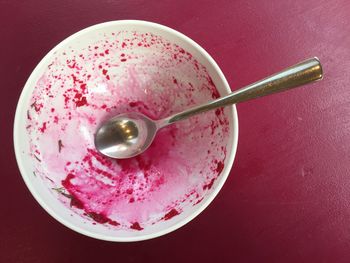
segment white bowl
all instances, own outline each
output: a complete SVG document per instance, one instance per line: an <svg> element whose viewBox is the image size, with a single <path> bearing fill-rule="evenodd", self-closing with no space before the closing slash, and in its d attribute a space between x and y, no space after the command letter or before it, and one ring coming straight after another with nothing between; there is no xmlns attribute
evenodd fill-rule
<svg viewBox="0 0 350 263"><path fill-rule="evenodd" d="M124 20L104 23L89 27L67 38L50 51L35 68L24 87L17 106L14 125L14 144L17 162L24 181L35 198L48 213L64 225L82 234L99 239L111 241L137 241L157 237L175 230L187 223L205 209L219 192L230 172L236 151L238 136L238 120L235 106L202 114L166 128L157 135L154 145L138 159L118 161L102 157L93 148L93 135L99 123L113 115L125 111L140 111L154 118L160 118L231 92L229 86L219 67L206 51L193 41L179 32L161 25L144 21Z"/></svg>

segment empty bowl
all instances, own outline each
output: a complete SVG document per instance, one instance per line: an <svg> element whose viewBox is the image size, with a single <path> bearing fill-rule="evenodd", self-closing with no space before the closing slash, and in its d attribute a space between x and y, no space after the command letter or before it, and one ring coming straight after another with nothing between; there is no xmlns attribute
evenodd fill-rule
<svg viewBox="0 0 350 263"><path fill-rule="evenodd" d="M162 118L229 93L230 89L224 76L217 65L204 49L183 34L162 25L143 21L126 20L103 23L85 29L67 38L51 50L36 67L24 87L17 106L14 127L14 144L17 162L24 181L35 198L46 211L64 225L82 234L99 239L113 241L139 241L163 235L181 227L205 209L218 193L229 174L236 151L238 135L238 123L236 109L232 106L199 115L162 129L149 149L139 156L123 160L112 159L99 154L94 146L94 134L101 123L114 115L126 112L140 112L154 119Z"/></svg>

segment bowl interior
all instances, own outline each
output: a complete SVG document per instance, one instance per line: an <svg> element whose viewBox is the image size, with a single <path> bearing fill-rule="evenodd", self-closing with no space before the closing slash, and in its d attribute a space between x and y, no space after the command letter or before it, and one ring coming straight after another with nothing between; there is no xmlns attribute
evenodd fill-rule
<svg viewBox="0 0 350 263"><path fill-rule="evenodd" d="M94 148L94 134L100 123L117 114L131 111L143 113L154 119L159 119L188 108L214 99L229 92L229 87L222 73L210 56L194 42L181 34L164 26L142 21L116 21L97 25L78 32L62 42L46 55L33 72L24 88L17 107L14 131L16 157L24 180L37 201L54 217L67 226L83 234L100 239L116 241L129 241L147 239L167 233L183 225L197 215L211 202L225 181L232 165L237 143L237 115L234 107L228 107L196 116L161 130L150 148L140 156L126 160L115 160L100 155Z"/></svg>

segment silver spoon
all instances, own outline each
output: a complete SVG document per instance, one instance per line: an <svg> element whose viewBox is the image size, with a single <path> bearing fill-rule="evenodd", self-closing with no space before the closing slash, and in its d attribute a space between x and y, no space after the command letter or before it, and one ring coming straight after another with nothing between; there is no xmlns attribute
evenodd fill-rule
<svg viewBox="0 0 350 263"><path fill-rule="evenodd" d="M197 106L160 120L153 120L140 113L133 112L120 114L108 120L99 127L95 135L95 145L97 150L103 154L112 158L123 159L133 157L145 151L151 144L158 130L173 123L203 112L230 105L290 89L322 79L323 73L319 60L315 57L302 62L286 69L276 74L259 81L233 92L228 95L202 105Z"/></svg>

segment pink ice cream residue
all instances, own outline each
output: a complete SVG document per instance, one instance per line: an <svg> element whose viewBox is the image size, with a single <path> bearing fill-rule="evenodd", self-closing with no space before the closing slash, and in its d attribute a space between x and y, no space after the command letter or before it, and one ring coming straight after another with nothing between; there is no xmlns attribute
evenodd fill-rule
<svg viewBox="0 0 350 263"><path fill-rule="evenodd" d="M221 109L196 116L163 129L158 133L154 142L146 152L134 158L123 160L118 160L105 157L95 150L93 140L94 133L101 122L116 114L133 111L142 113L154 119L159 119L220 96L207 71L189 52L157 35L127 31L120 31L102 35L79 48L72 46L67 46L64 51L55 53L46 70L36 84L27 113L27 130L30 141L30 155L35 163L34 173L42 179L62 203L93 224L102 224L106 226L133 231L140 231L148 226L164 220L171 220L188 208L199 204L207 194L224 168L229 132L229 122L225 111Z"/></svg>

